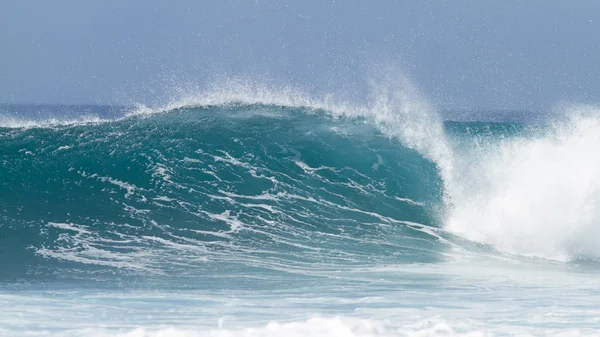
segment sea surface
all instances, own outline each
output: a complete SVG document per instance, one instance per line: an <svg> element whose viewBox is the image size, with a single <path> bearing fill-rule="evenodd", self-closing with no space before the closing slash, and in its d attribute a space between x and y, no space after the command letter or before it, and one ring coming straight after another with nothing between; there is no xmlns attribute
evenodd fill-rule
<svg viewBox="0 0 600 337"><path fill-rule="evenodd" d="M251 88L216 94L209 93L157 107L0 105L0 336L201 336L230 337L361 336L600 336L600 118L593 107L575 107L559 118L533 122L471 120L453 121L410 91L380 90L374 99L362 105L320 100L288 92L271 92Z"/></svg>

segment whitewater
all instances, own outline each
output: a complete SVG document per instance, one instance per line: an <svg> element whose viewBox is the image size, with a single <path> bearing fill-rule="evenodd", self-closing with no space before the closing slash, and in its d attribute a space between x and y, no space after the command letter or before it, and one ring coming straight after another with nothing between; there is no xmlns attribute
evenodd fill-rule
<svg viewBox="0 0 600 337"><path fill-rule="evenodd" d="M597 285L600 255L600 161L595 154L600 145L600 110L593 106L565 106L545 120L525 121L446 120L407 79L382 72L371 85L369 98L360 104L326 96L319 99L295 89L270 87L243 80L226 81L199 93L185 93L165 105L125 107L83 106L0 106L0 336L474 336L600 336L600 290Z"/></svg>

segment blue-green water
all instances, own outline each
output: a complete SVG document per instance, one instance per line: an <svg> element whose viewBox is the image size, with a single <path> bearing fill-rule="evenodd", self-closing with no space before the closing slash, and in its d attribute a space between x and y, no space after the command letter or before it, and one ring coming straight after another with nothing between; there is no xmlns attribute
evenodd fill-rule
<svg viewBox="0 0 600 337"><path fill-rule="evenodd" d="M600 144L597 119L587 116L552 125L479 122L439 122L434 112L383 114L376 107L355 110L316 104L229 103L188 105L148 112L142 109L124 117L127 108L87 107L78 114L49 120L26 114L19 105L5 108L0 140L0 336L256 336L548 335L552 334L591 335L600 334L600 288L596 287L600 212L595 207L600 198L600 161L593 156ZM47 107L52 113L66 107Z"/></svg>

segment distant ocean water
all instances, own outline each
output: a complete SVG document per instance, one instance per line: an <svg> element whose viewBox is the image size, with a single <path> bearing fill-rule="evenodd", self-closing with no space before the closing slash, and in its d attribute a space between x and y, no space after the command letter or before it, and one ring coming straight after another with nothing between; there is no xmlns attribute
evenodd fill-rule
<svg viewBox="0 0 600 337"><path fill-rule="evenodd" d="M599 285L600 231L600 119L590 107L574 110L570 117L546 123L443 121L433 108L411 91L379 90L373 102L361 106L317 100L287 92L239 88L230 92L207 94L161 107L51 106L2 105L0 111L0 336L403 336L600 335L600 289Z"/></svg>

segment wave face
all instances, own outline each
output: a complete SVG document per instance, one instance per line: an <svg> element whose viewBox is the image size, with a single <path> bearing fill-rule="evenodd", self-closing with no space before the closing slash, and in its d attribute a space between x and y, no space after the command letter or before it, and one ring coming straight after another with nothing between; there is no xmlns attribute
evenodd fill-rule
<svg viewBox="0 0 600 337"><path fill-rule="evenodd" d="M308 114L300 109L261 105L187 108L146 118L132 118L107 123L25 129L1 129L4 158L2 188L2 253L13 265L2 272L7 276L39 275L50 272L64 274L76 271L113 271L185 275L198 274L197 270L243 261L249 267L277 269L279 264L290 258L295 268L317 264L362 263L372 259L409 262L430 261L436 257L428 252L437 246L426 226L440 226L434 209L440 209L443 185L434 164L358 119L345 121L333 120L318 112Z"/></svg>

